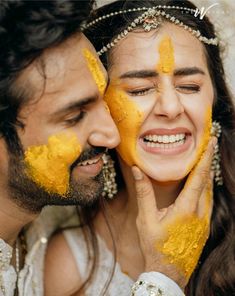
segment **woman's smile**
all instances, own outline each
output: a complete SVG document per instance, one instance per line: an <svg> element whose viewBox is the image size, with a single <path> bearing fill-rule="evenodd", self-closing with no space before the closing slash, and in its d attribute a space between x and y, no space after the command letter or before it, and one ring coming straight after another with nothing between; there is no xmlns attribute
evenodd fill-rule
<svg viewBox="0 0 235 296"><path fill-rule="evenodd" d="M143 150L149 153L164 155L176 155L184 152L189 149L192 142L192 138L191 133L188 129L181 127L172 129L160 128L146 131L145 133L140 136L139 143Z"/></svg>

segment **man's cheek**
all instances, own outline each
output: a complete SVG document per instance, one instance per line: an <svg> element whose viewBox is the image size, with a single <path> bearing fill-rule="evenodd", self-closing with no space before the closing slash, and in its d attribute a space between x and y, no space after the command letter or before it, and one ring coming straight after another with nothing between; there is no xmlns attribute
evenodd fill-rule
<svg viewBox="0 0 235 296"><path fill-rule="evenodd" d="M108 105L113 119L119 131L121 139L121 142L117 149L123 160L130 166L138 163L138 157L136 149L136 146L140 129L144 119L143 112L141 112L137 104L130 100L124 92L118 90L114 87L110 86L107 91L105 96L105 100Z"/></svg>
<svg viewBox="0 0 235 296"><path fill-rule="evenodd" d="M33 181L50 193L55 193L60 195L64 195L68 192L69 188L70 171L70 167L74 161L78 158L82 150L76 135L69 133L61 133L56 135L49 137L47 145L36 146L32 146L27 149L25 153L25 159L27 174Z"/></svg>

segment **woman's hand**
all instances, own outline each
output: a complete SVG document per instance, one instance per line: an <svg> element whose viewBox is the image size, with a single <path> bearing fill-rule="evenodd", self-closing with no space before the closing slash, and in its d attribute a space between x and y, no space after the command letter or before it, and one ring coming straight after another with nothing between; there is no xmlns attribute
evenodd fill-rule
<svg viewBox="0 0 235 296"><path fill-rule="evenodd" d="M132 168L137 193L138 211L137 224L142 252L145 259L145 271L158 271L168 276L176 282L184 289L191 275L197 264L202 251L210 232L210 221L213 204L213 194L212 187L213 181L210 172L211 163L213 154L213 148L216 143L216 139L212 138L209 143L207 149L204 153L201 159L189 176L183 189L173 204L167 208L162 209L158 209L156 200L152 185L148 177L143 174L136 166Z"/></svg>

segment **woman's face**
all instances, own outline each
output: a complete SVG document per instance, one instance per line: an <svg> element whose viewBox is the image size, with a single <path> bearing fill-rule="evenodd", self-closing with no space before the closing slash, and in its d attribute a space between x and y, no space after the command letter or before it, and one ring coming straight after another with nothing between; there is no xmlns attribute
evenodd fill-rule
<svg viewBox="0 0 235 296"><path fill-rule="evenodd" d="M149 176L157 181L164 182L183 179L198 161L209 140L211 123L211 115L213 100L213 87L209 74L205 54L201 42L185 30L175 25L165 23L159 31L143 32L135 32L131 33L117 45L110 55L110 86L107 92L106 99L112 115L118 127L121 137L121 143L117 149L119 154L128 165L136 164Z"/></svg>

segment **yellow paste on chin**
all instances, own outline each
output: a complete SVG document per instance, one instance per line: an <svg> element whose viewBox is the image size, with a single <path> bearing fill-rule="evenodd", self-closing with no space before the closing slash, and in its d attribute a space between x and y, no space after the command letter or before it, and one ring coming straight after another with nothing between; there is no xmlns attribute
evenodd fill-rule
<svg viewBox="0 0 235 296"><path fill-rule="evenodd" d="M166 37L163 37L159 45L158 51L159 53L159 62L157 66L157 69L159 73L165 74L169 74L173 73L175 67L174 50L174 49L171 38L168 36L164 36Z"/></svg>
<svg viewBox="0 0 235 296"><path fill-rule="evenodd" d="M167 226L168 237L163 241L156 243L156 249L164 254L165 262L168 264L174 264L178 269L188 280L193 272L197 264L201 254L209 235L209 227L210 223L209 214L209 207L211 202L212 196L212 191L211 186L208 185L208 189L206 199L207 214L206 217L200 218L195 215L189 216L183 219L178 218L171 224Z"/></svg>
<svg viewBox="0 0 235 296"><path fill-rule="evenodd" d="M86 59L88 66L89 69L96 83L98 88L101 95L103 95L106 88L107 83L106 82L105 76L101 68L97 59L88 49L84 49L83 52L84 56Z"/></svg>
<svg viewBox="0 0 235 296"><path fill-rule="evenodd" d="M118 129L120 134L121 142L117 149L123 160L130 166L138 163L138 158L136 149L136 145L138 138L139 133L143 120L143 113L138 109L138 105L129 99L125 93L117 89L113 86L109 86L104 98L108 105L113 119Z"/></svg>
<svg viewBox="0 0 235 296"><path fill-rule="evenodd" d="M62 195L69 191L69 182L70 174L69 169L72 164L80 155L82 150L77 138L76 135L70 134L63 133L49 137L47 145L35 146L30 147L26 150L25 155L25 160L27 168L27 172L29 176L33 179L33 181L50 193L56 193Z"/></svg>

